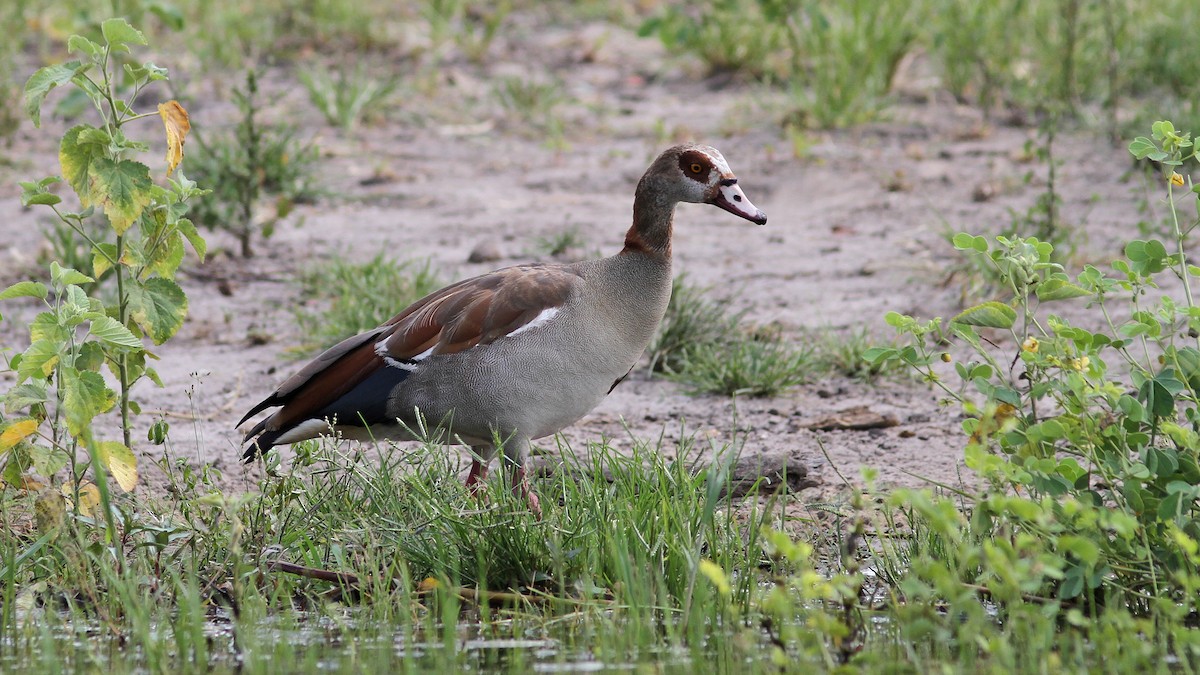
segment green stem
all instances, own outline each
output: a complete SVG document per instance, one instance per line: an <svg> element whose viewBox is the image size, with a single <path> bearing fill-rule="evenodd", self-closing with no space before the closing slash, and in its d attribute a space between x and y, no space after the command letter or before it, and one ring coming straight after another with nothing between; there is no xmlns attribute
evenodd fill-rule
<svg viewBox="0 0 1200 675"><path fill-rule="evenodd" d="M1173 194L1174 184L1168 179L1168 204L1170 209L1172 226L1175 237L1179 259L1179 275L1183 284L1188 310L1195 308L1191 287L1185 248L1185 234L1181 228ZM1200 335L1196 339L1197 347L1200 347Z"/></svg>
<svg viewBox="0 0 1200 675"><path fill-rule="evenodd" d="M130 384L128 376L128 354L122 350L117 357L120 391L120 406L123 440L126 447L131 448L130 402L129 395ZM118 297L118 319L123 326L128 324L128 296L125 289L124 266L116 263L114 270L116 276ZM117 235L117 260L122 259L124 251L124 235Z"/></svg>

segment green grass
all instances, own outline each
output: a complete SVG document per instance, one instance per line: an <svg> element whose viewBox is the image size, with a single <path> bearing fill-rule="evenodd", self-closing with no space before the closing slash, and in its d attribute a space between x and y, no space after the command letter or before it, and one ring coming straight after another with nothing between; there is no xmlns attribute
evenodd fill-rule
<svg viewBox="0 0 1200 675"><path fill-rule="evenodd" d="M682 273L674 279L667 312L648 350L651 371L663 374L682 383L693 392L724 395L772 396L821 376L842 376L870 382L881 376L901 370L894 364L868 362L864 357L867 350L880 344L864 327L837 332L829 328L801 331L793 338L786 337L776 328L745 329L738 326L743 313L733 311L728 300L714 297L711 290L690 283Z"/></svg>
<svg viewBox="0 0 1200 675"><path fill-rule="evenodd" d="M380 325L415 301L440 288L442 283L428 261L422 262L409 261L397 262L378 254L366 263L354 263L336 256L303 272L300 279L300 293L303 300L296 308L295 315L305 341L294 350L298 357L310 354L313 350L326 348L347 337Z"/></svg>
<svg viewBox="0 0 1200 675"><path fill-rule="evenodd" d="M794 345L772 331L754 333L736 333L719 342L697 345L685 350L676 370L669 373L669 377L684 384L692 393L760 397L775 396L790 388L808 382L820 369L811 346L803 342Z"/></svg>
<svg viewBox="0 0 1200 675"><path fill-rule="evenodd" d="M651 370L655 372L671 372L681 369L687 350L693 346L720 342L735 329L739 315L730 311L728 301L711 297L711 290L691 283L685 273L675 277L667 310L656 335L648 349Z"/></svg>
<svg viewBox="0 0 1200 675"><path fill-rule="evenodd" d="M1025 542L1008 557L978 521L965 522L955 502L915 491L887 500L851 499L848 503L782 508L788 497L730 503L719 497L728 483L727 461L708 469L688 468L704 449L687 435L678 445L632 440L631 451L595 442L580 460L561 445L552 457L557 470L535 481L546 515L538 521L495 475L482 498L469 497L459 481L462 467L437 443L384 448L366 453L322 442L302 443L288 465L269 457L275 472L252 493L233 499L214 491L212 470L197 471L181 461L161 460L172 489L161 502L128 495L114 499L119 535L109 546L93 519L66 512L37 526L25 515L48 496L0 492L0 667L176 672L315 672L319 670L525 672L533 668L712 668L719 672L832 672L842 663L863 670L1009 672L1156 669L1168 655L1183 673L1198 667L1200 643L1183 614L1167 604L1147 615L1118 605L1094 615L1025 585L1050 553L1047 542ZM350 587L283 572L275 562L355 576Z"/></svg>
<svg viewBox="0 0 1200 675"><path fill-rule="evenodd" d="M400 85L400 79L395 76L389 76L381 79L371 75L360 62L352 69L343 66L336 69L320 68L299 71L298 77L309 95L309 99L330 125L336 126L346 133L351 133L365 122L382 119Z"/></svg>
<svg viewBox="0 0 1200 675"><path fill-rule="evenodd" d="M551 234L536 238L534 244L535 253L542 254L552 257L558 257L574 249L581 249L587 245L587 240L582 234L578 227L569 225Z"/></svg>

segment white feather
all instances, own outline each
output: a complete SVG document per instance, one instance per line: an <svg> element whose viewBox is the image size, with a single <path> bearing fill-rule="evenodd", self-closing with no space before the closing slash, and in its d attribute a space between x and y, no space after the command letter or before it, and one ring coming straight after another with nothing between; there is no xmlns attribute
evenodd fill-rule
<svg viewBox="0 0 1200 675"><path fill-rule="evenodd" d="M555 307L551 307L543 310L532 320L528 323L507 334L507 337L512 337L546 324L559 312L559 308Z"/></svg>

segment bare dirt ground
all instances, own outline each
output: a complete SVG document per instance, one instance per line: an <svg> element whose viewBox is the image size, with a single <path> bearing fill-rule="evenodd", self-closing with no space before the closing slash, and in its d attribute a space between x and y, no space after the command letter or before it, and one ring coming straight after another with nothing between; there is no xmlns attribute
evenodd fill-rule
<svg viewBox="0 0 1200 675"><path fill-rule="evenodd" d="M1046 167L1030 160L1024 144L1036 134L1029 128L984 123L979 111L955 104L922 75L919 60L907 65L887 120L856 129L810 135L813 143L799 159L779 126L780 94L752 85L700 77L695 66L666 57L658 43L608 25L531 29L521 41L500 42L487 66L448 65L437 75L444 84L435 96L402 101L380 121L348 137L325 126L290 73L274 72L264 80L272 98L266 116L297 124L323 148L318 180L331 196L300 207L251 260L236 258L233 238L212 232L208 264L188 263L180 280L190 299L190 317L177 338L157 350L164 389L142 386L136 394L147 411L162 412L172 424L172 453L222 468L229 488L248 488L262 469L241 466L238 417L302 364L284 357L285 349L300 342L293 314L299 270L336 252L363 261L381 251L397 259L431 259L447 281L530 260L537 239L574 226L586 241L588 256L619 251L630 217L634 185L652 157L676 140L693 139L713 144L726 155L749 197L771 217L766 227L756 228L715 209L683 204L676 215L676 268L748 309L747 322L777 322L787 329L868 327L882 339L890 336L882 318L889 309L922 316L950 316L960 310L960 286L945 279L959 258L945 239L949 232L994 233L1035 202ZM745 455L785 453L806 467L817 496L840 485L830 461L850 479L864 466L877 469L884 484L920 485L919 475L954 484L963 476L959 411L940 406L935 392L909 379L895 378L870 385L842 378L815 382L770 400L687 396L679 386L636 370L595 412L563 433L576 451L605 436L619 447L664 436L668 452L680 434L698 433L716 443L743 442ZM1101 262L1113 256L1138 219L1139 183L1126 180L1128 154L1089 133L1059 137L1064 218L1081 228L1080 259ZM56 172L56 145L63 123L51 120L40 132L25 125L0 178L0 282L40 273L34 262L46 214L20 207L16 182ZM558 77L571 100L561 108L567 148L548 148L546 137L489 101L490 81L512 75L547 81ZM216 85L174 73L196 125L227 123L231 107L205 99ZM896 426L862 431L814 431L807 426L816 421L861 407L896 419ZM7 303L0 343L20 350L34 308ZM161 489L162 478L149 462L161 450L143 442L143 490ZM467 263L469 251L489 239L505 254L499 262ZM540 442L552 459L553 439ZM425 115L400 114L406 106Z"/></svg>

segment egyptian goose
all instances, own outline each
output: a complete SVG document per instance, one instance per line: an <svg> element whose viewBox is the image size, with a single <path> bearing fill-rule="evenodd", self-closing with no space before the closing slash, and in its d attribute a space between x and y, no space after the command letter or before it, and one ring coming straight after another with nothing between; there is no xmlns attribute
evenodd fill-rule
<svg viewBox="0 0 1200 675"><path fill-rule="evenodd" d="M465 484L476 492L498 448L513 467L512 490L526 498L532 511L541 514L537 498L529 489L525 469L531 440L552 435L589 413L631 370L650 341L665 312L672 287L671 241L674 213L677 202L709 203L762 226L768 218L746 198L723 156L713 147L691 144L669 148L655 160L637 184L632 225L617 256L568 264L531 264L509 267L456 283L421 299L378 328L346 339L318 356L247 413L237 426L267 408L282 406L248 430L244 460L250 461L270 447L333 433L352 439L415 439L410 430L439 425L472 449L474 460Z"/></svg>

